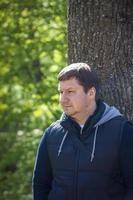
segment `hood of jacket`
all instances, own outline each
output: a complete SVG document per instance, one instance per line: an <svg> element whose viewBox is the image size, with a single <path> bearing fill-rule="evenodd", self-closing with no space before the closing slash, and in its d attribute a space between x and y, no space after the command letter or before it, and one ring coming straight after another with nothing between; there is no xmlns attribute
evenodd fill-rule
<svg viewBox="0 0 133 200"><path fill-rule="evenodd" d="M100 119L94 126L94 127L99 126L102 124L103 124L112 119L118 116L122 116L122 115L119 111L118 109L113 106L109 106L108 104L104 103L105 107L105 109Z"/></svg>

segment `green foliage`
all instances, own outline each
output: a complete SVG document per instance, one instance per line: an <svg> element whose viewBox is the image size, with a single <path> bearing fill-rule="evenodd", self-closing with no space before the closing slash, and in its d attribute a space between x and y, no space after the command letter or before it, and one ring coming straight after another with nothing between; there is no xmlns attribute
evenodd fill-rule
<svg viewBox="0 0 133 200"><path fill-rule="evenodd" d="M36 150L43 131L50 123L58 118L60 114L60 110L58 105L57 82L56 76L60 69L66 65L67 56L66 55L67 50L66 33L66 1L58 0L35 0L37 1L29 0L20 1L16 0L1 0L0 3L0 89L0 153L1 157L0 166L0 199L5 200L31 200L32 196L31 191L31 182Z"/></svg>
<svg viewBox="0 0 133 200"><path fill-rule="evenodd" d="M0 136L0 141L7 145L0 147L1 158L0 173L0 198L3 200L9 199L14 200L20 199L23 200L27 199L27 200L32 198L31 186L33 166L35 161L35 157L37 145L42 133L42 131L38 129L33 130L33 131L26 133L22 131L18 131L16 135L15 136L12 132L8 137L8 133L1 133Z"/></svg>
<svg viewBox="0 0 133 200"><path fill-rule="evenodd" d="M12 3L7 1L1 1L0 6L1 10L0 15L0 53L0 77L1 75L0 84L1 88L0 95L1 99L0 106L0 127L2 131L10 131L18 129L32 129L38 127L38 125L42 127L46 124L45 120L52 119L57 115L53 116L49 110L48 101L52 103L56 103L50 99L56 94L57 90L56 89L57 85L56 78L57 73L66 63L66 4L60 0L54 1L42 0L32 1L34 0L26 1L17 1L17 0ZM57 104L57 96L55 100Z"/></svg>

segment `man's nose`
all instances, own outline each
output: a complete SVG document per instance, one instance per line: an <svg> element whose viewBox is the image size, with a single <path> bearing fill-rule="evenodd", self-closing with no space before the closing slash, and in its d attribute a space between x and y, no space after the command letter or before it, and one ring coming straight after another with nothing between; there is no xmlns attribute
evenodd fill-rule
<svg viewBox="0 0 133 200"><path fill-rule="evenodd" d="M68 102L69 101L68 96L64 93L60 95L60 103L63 104Z"/></svg>

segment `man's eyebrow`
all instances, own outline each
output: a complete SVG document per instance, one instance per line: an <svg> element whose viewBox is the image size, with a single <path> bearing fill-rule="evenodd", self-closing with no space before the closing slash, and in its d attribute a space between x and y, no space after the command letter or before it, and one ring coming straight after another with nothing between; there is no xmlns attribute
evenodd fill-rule
<svg viewBox="0 0 133 200"><path fill-rule="evenodd" d="M65 89L66 91L73 90L74 90L74 88L70 87ZM58 92L61 92L62 90L59 86L58 88Z"/></svg>
<svg viewBox="0 0 133 200"><path fill-rule="evenodd" d="M71 87L66 90L73 90L75 89Z"/></svg>

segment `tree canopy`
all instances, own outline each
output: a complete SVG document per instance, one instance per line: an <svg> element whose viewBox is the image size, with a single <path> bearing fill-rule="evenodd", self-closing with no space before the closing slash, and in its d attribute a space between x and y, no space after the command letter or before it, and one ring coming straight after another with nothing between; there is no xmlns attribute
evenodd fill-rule
<svg viewBox="0 0 133 200"><path fill-rule="evenodd" d="M31 200L31 180L37 145L44 129L54 120L56 120L60 113L60 110L58 105L57 82L56 77L59 70L66 65L66 53L67 49L66 28L66 1L56 0L40 0L18 1L1 0L0 3L0 80L0 100L0 153L1 157L0 168L0 196L2 200L8 199L13 200L17 199L22 200L24 199Z"/></svg>
<svg viewBox="0 0 133 200"><path fill-rule="evenodd" d="M0 37L0 58L1 56L0 63L1 68L0 73L2 77L0 81L1 87L0 97L1 95L0 112L1 110L0 126L1 130L5 131L25 128L32 129L38 127L39 123L44 123L44 113L46 118L52 117L50 113L51 107L48 102L52 102L57 99L56 92L55 76L58 71L66 62L66 25L65 21L66 13L65 3L62 3L60 0L56 1L49 1L38 0L34 2L32 0L28 1L17 1L10 2L5 0L0 2L0 22L1 26ZM52 97L52 101L50 101Z"/></svg>

